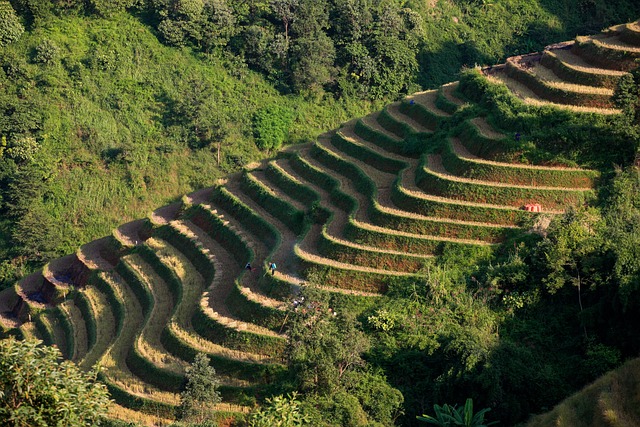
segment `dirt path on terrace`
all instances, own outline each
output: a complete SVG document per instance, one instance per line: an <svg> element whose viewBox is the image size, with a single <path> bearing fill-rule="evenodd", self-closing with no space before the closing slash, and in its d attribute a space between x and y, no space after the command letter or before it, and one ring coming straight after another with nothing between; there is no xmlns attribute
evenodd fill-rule
<svg viewBox="0 0 640 427"><path fill-rule="evenodd" d="M401 180L400 190L413 197L420 199L452 204L479 207L484 207L511 210L518 210L512 206L472 202L462 200L458 200L427 194L415 184L415 172L421 162L417 159L407 158L383 151L371 143L355 135L351 129L344 127L340 132L348 139L365 146L389 158L400 160L410 165L400 172ZM399 216L443 222L494 227L510 227L486 222L465 221L441 217L430 217L398 209L392 201L390 189L394 182L396 176L378 170L358 159L339 152L339 156L347 158L362 169L376 183L378 190L378 197L377 201L383 211ZM335 152L337 148L328 148Z"/></svg>
<svg viewBox="0 0 640 427"><path fill-rule="evenodd" d="M262 335L275 336L283 336L260 326L245 322L238 319L230 312L226 304L226 299L235 284L235 280L244 270L232 256L232 255L200 229L193 224L180 221L174 221L170 224L179 231L193 240L201 243L209 252L215 271L214 279L207 287L202 297L202 302L207 314L225 326L241 331L246 330Z"/></svg>
<svg viewBox="0 0 640 427"><path fill-rule="evenodd" d="M581 192L591 190L591 187L584 188L539 186L521 185L474 179L466 178L450 174L444 167L440 155L429 155L427 163L424 167L426 170L441 178L446 180L458 182L475 185L480 185L492 187L511 188L534 190L543 190Z"/></svg>
<svg viewBox="0 0 640 427"><path fill-rule="evenodd" d="M443 117L450 117L450 114L438 108L435 103L438 95L438 90L436 89L416 93L406 97L407 100L412 100L426 108L434 114Z"/></svg>
<svg viewBox="0 0 640 427"><path fill-rule="evenodd" d="M410 117L401 112L399 108L401 104L400 102L396 102L386 106L386 110L389 115L398 121L407 124L411 128L417 133L433 133L433 129L425 127Z"/></svg>

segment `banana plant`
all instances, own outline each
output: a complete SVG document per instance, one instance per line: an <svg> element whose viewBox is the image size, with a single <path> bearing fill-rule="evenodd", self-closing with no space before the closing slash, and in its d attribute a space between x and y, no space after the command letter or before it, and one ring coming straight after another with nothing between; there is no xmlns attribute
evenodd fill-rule
<svg viewBox="0 0 640 427"><path fill-rule="evenodd" d="M497 421L489 422L485 422L484 418L486 413L491 410L488 407L479 411L475 414L473 412L473 400L469 397L463 407L457 408L456 405L452 406L447 404L441 405L434 405L435 416L425 415L417 416L418 420L442 427L452 427L456 426L473 427L486 427L497 424Z"/></svg>

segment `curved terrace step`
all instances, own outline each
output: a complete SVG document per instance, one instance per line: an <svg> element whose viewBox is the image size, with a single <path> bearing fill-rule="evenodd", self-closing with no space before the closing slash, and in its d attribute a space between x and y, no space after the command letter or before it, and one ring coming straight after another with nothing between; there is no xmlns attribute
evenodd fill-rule
<svg viewBox="0 0 640 427"><path fill-rule="evenodd" d="M80 367L86 370L90 369L98 360L102 354L106 351L114 338L116 330L116 325L112 310L109 307L109 303L107 297L101 292L93 286L89 286L82 291L90 306L95 324L96 341L93 346L79 363Z"/></svg>
<svg viewBox="0 0 640 427"><path fill-rule="evenodd" d="M542 166L526 164L500 162L482 159L470 153L461 141L457 138L447 138L448 146L442 154L444 166L450 173L468 178L482 179L490 181L507 181L512 184L522 184L536 186L547 186L554 187L556 183L561 182L566 186L574 188L592 189L600 173L596 171L577 168L550 166Z"/></svg>
<svg viewBox="0 0 640 427"><path fill-rule="evenodd" d="M385 107L386 112L394 119L398 122L403 123L407 125L416 133L432 133L432 131L415 120L409 116L400 111L401 102L396 102L391 104L390 104Z"/></svg>
<svg viewBox="0 0 640 427"><path fill-rule="evenodd" d="M596 66L586 61L580 56L573 52L571 48L574 44L572 43L561 48L555 49L548 49L544 51L541 60L541 64L553 70L556 75L568 82L611 89L615 89L618 82L621 77L627 74L625 71L613 70Z"/></svg>
<svg viewBox="0 0 640 427"><path fill-rule="evenodd" d="M225 303L228 294L235 285L235 278L244 270L235 261L231 261L230 254L227 262L227 269L218 257L214 255L210 259L213 264L216 273L212 282L208 285L207 289L202 295L200 305L205 315L212 319L225 327L242 332L245 331L260 335L264 335L274 337L284 337L284 335L276 333L263 327L242 321L232 315ZM172 222L172 226L177 227L181 232L184 231L192 239L196 237L191 230L184 227L180 223ZM234 270L230 270L228 267L229 263L238 267ZM218 254L221 257L228 255L225 250Z"/></svg>
<svg viewBox="0 0 640 427"><path fill-rule="evenodd" d="M176 275L182 286L181 297L170 321L166 327L173 339L177 341L180 347L186 347L193 350L205 353L211 357L220 360L226 359L243 363L255 363L260 364L268 360L268 356L250 353L228 348L204 338L196 333L191 322L193 313L199 308L201 299L206 288L202 277L184 254L166 242L152 241L154 251L160 262ZM175 344L167 348L174 354L179 350ZM224 277L222 270L217 272L217 277ZM220 367L217 371L223 371Z"/></svg>
<svg viewBox="0 0 640 427"><path fill-rule="evenodd" d="M513 206L522 206L527 203L541 203L551 209L559 209L568 205L582 202L594 195L592 190L550 187L534 187L522 185L513 185L463 178L449 174L443 166L439 155L429 155L422 169L424 175L417 184L426 191L473 201L486 201L490 203L498 203L509 204Z"/></svg>
<svg viewBox="0 0 640 427"><path fill-rule="evenodd" d="M442 110L436 105L436 101L438 96L438 89L429 90L415 93L405 97L405 100L409 102L413 101L417 104L421 105L434 114L443 117L448 117L452 115L447 112Z"/></svg>
<svg viewBox="0 0 640 427"><path fill-rule="evenodd" d="M503 84L517 97L521 99L524 103L537 106L548 106L560 109L566 109L580 113L592 113L608 115L615 114L620 114L622 110L610 108L606 108L586 107L566 104L562 104L551 102L540 97L525 85L510 77L503 71L497 71L487 76L490 81Z"/></svg>
<svg viewBox="0 0 640 427"><path fill-rule="evenodd" d="M319 140L316 145L337 156L347 158L350 163L360 167L371 180L377 184L377 200L373 201L375 208L385 213L407 219L411 218L421 220L463 225L482 226L501 228L510 226L477 221L471 221L445 217L429 216L402 209L393 202L390 190L395 183L396 175L380 171L354 157L344 153L336 154L337 148L330 148L325 141ZM402 176L410 176L402 180L399 190L409 196L424 200L448 203L455 205L463 205L513 210L518 210L512 206L472 202L430 195L414 184L406 185L405 182L415 182L412 173L419 165L419 161L414 159L404 159L410 165L401 172Z"/></svg>
<svg viewBox="0 0 640 427"><path fill-rule="evenodd" d="M179 229L182 233L198 241L208 251L219 260L219 270L237 270L238 263L221 244L213 239L205 232L196 225L189 221L185 220L181 221L175 221L171 224ZM250 300L261 305L279 310L284 310L282 302L268 297L262 293L257 284L257 273L249 272L242 270L243 274L237 279L241 285L241 292Z"/></svg>

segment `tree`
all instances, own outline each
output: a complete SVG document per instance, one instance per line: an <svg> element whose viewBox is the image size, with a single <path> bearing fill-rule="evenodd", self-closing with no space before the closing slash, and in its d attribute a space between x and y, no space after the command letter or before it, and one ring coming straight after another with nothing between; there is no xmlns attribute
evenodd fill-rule
<svg viewBox="0 0 640 427"><path fill-rule="evenodd" d="M101 417L106 414L109 401L108 394L105 386L95 382L96 372L83 373L76 365L69 361L60 362L61 352L55 347L42 346L40 341L19 341L11 337L0 342L0 417L3 426L22 427L39 427L62 426L75 427L96 425Z"/></svg>
<svg viewBox="0 0 640 427"><path fill-rule="evenodd" d="M1 48L17 40L24 32L24 28L10 3L7 1L0 1L0 48Z"/></svg>
<svg viewBox="0 0 640 427"><path fill-rule="evenodd" d="M266 399L267 406L253 412L250 416L248 422L248 427L299 427L308 425L310 419L301 411L300 403L297 399L297 393L295 392L286 396L278 396Z"/></svg>
<svg viewBox="0 0 640 427"><path fill-rule="evenodd" d="M292 25L292 33L295 37L291 50L291 77L294 90L298 92L305 90L319 91L323 85L331 81L333 77L333 65L335 58L335 50L334 43L324 31L329 27L327 2L315 0L301 0L299 8L299 17Z"/></svg>
<svg viewBox="0 0 640 427"><path fill-rule="evenodd" d="M458 408L445 404L442 406L434 405L435 417L427 415L418 416L417 419L432 424L442 427L464 426L465 427L485 427L497 424L499 422L495 421L486 423L484 419L485 414L491 409L487 408L481 410L475 414L473 412L473 402L470 397L462 408Z"/></svg>
<svg viewBox="0 0 640 427"><path fill-rule="evenodd" d="M212 407L221 401L221 396L218 390L220 383L214 368L210 366L210 360L205 354L199 353L196 356L191 366L186 369L186 385L184 391L180 394L181 402L179 408L179 418L185 420L192 422L200 422L206 419L207 415L212 411Z"/></svg>
<svg viewBox="0 0 640 427"><path fill-rule="evenodd" d="M364 333L357 329L357 321L351 313L337 313L332 310L327 301L322 300L321 297L307 294L307 301L296 311L289 334L289 343L288 350L289 366L302 390L328 394L345 385L343 381L345 374L355 369L365 366L365 362L362 358L362 354L369 348L369 343Z"/></svg>
<svg viewBox="0 0 640 427"><path fill-rule="evenodd" d="M265 150L268 155L271 150L276 151L280 148L287 137L293 117L293 113L289 108L277 105L270 105L259 110L254 114L253 123L254 135L256 139L256 145L261 150Z"/></svg>

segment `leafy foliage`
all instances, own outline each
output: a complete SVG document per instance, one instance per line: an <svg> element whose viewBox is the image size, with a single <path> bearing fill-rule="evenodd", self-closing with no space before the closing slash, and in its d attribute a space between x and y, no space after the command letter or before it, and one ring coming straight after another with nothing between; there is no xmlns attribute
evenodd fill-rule
<svg viewBox="0 0 640 427"><path fill-rule="evenodd" d="M309 424L309 417L305 415L297 398L297 393L294 392L286 396L276 396L272 398L267 398L265 406L257 410L250 415L248 422L248 427L270 427L274 426L283 427L301 427Z"/></svg>
<svg viewBox="0 0 640 427"><path fill-rule="evenodd" d="M273 105L261 109L256 112L253 118L253 123L254 133L256 140L256 144L259 149L267 152L276 151L280 148L288 135L293 117L293 112L285 106Z"/></svg>
<svg viewBox="0 0 640 427"><path fill-rule="evenodd" d="M459 408L445 404L441 406L434 404L434 409L435 417L429 415L425 415L417 417L418 420L422 421L442 427L456 426L475 427L484 427L497 424L497 421L485 423L484 418L485 415L491 408L485 408L473 414L473 399L467 399L465 405Z"/></svg>
<svg viewBox="0 0 640 427"><path fill-rule="evenodd" d="M12 6L9 2L3 0L0 4L0 48L17 40L24 32L24 28L21 23Z"/></svg>
<svg viewBox="0 0 640 427"><path fill-rule="evenodd" d="M106 414L106 409L109 401L106 389L103 385L95 383L96 372L83 373L70 361L60 362L61 354L57 348L41 346L39 341L19 341L11 337L0 342L0 418L6 426L24 427L77 426L95 425L100 417Z"/></svg>
<svg viewBox="0 0 640 427"><path fill-rule="evenodd" d="M205 354L199 353L196 356L191 366L187 368L185 373L186 379L185 389L181 392L180 397L179 418L185 420L196 422L203 421L213 411L213 407L221 401L221 396L218 390L220 383L214 368L210 366L210 360Z"/></svg>

